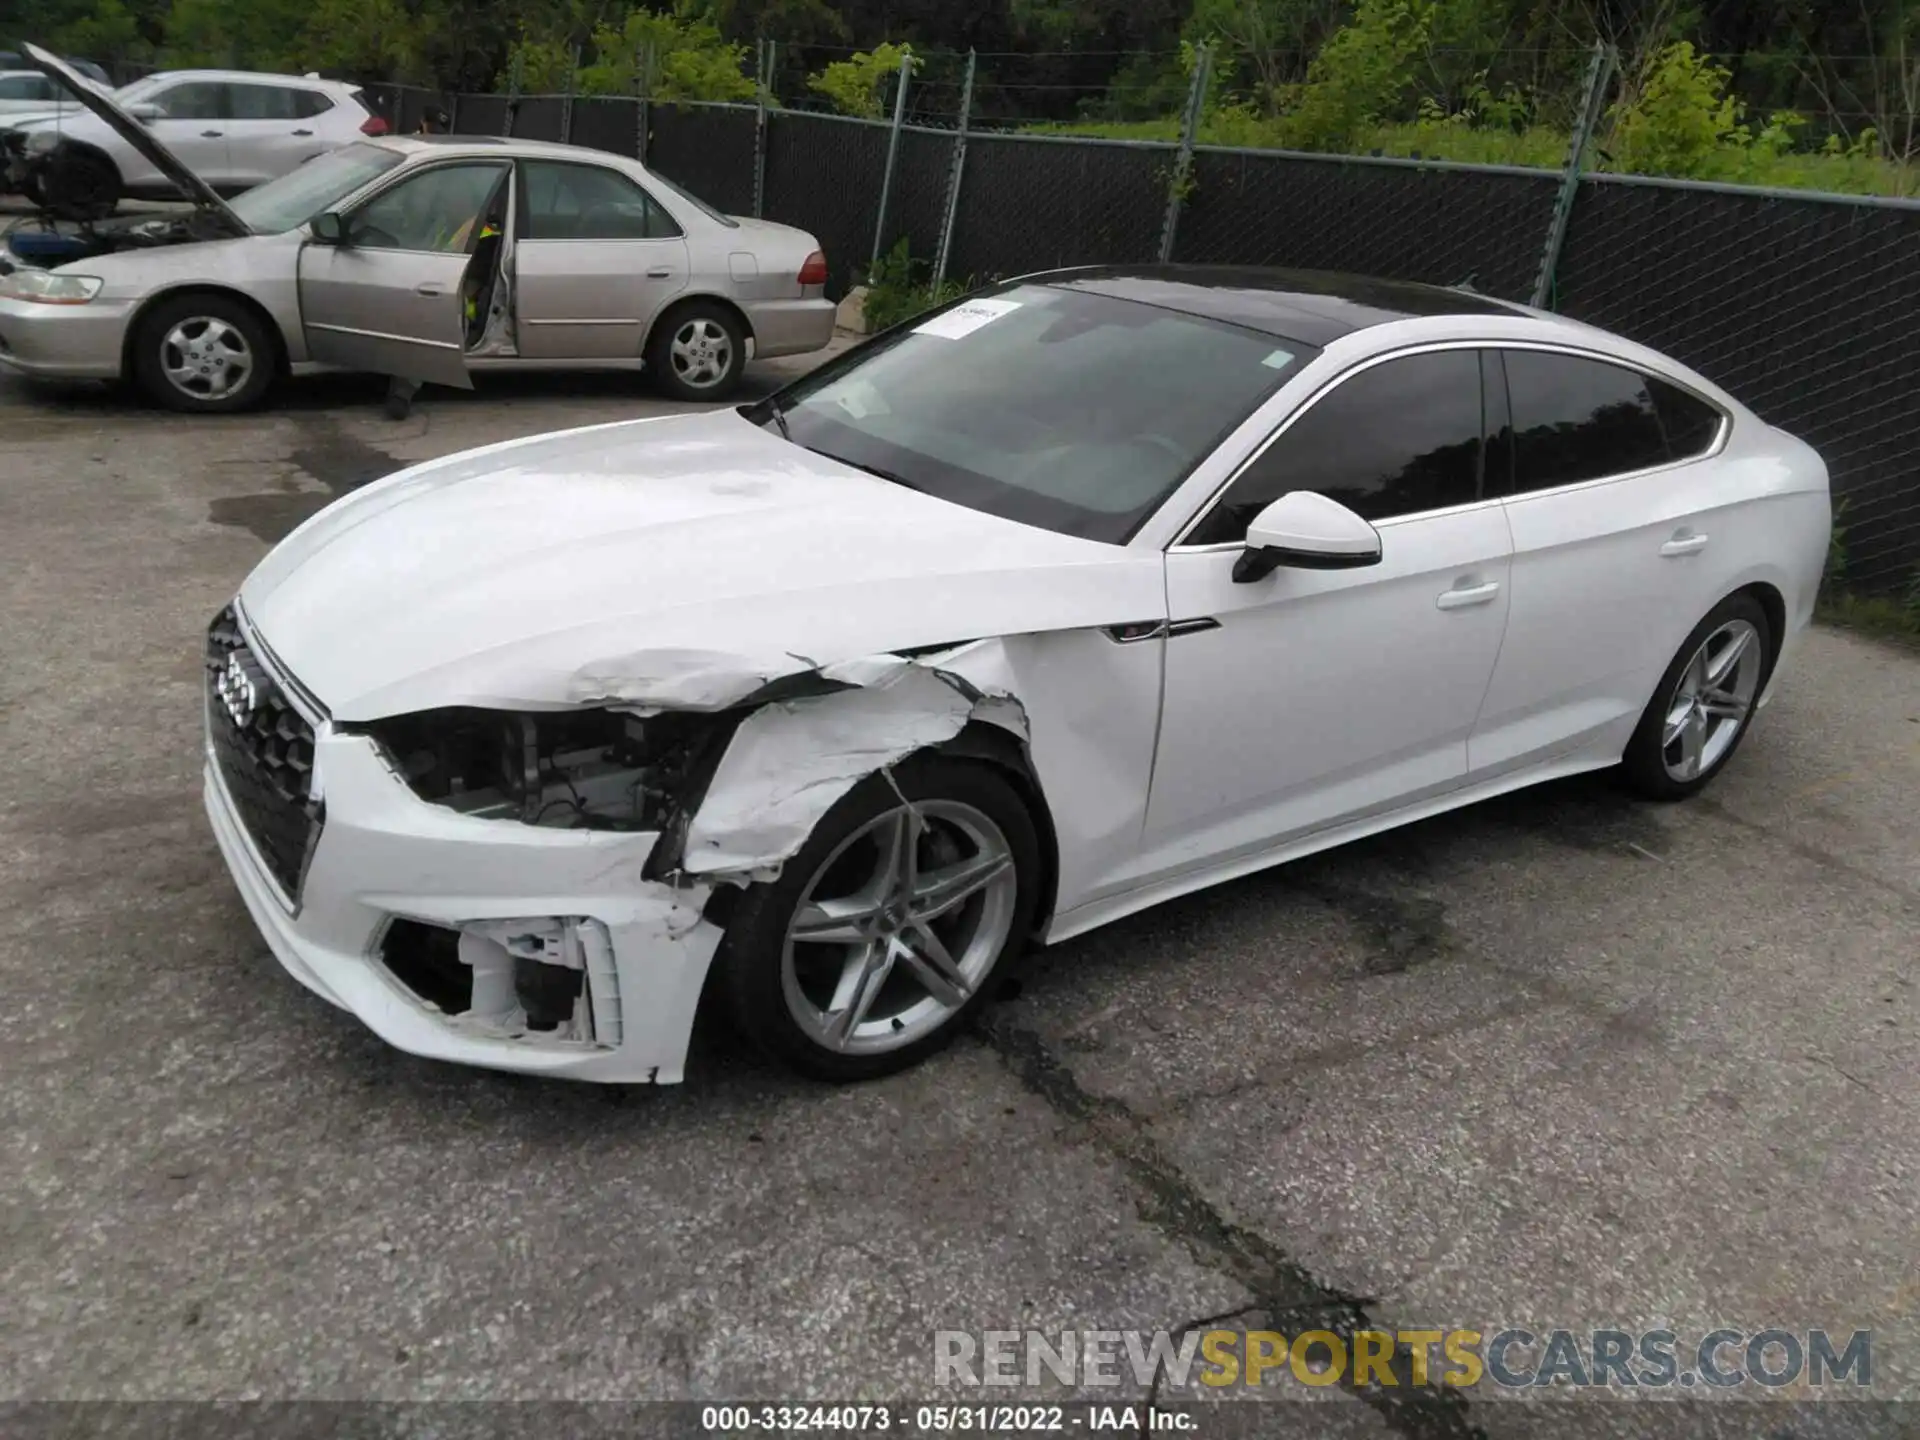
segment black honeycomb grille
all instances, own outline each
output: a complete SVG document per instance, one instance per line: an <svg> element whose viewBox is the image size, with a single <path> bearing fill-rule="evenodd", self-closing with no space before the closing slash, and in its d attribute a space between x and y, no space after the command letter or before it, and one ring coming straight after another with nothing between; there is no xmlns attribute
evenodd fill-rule
<svg viewBox="0 0 1920 1440"><path fill-rule="evenodd" d="M231 606L217 616L209 630L206 651L207 728L210 747L234 810L284 894L297 902L306 861L322 823L321 804L310 797L315 735L310 724L293 708L281 686L261 666L240 631Z"/></svg>

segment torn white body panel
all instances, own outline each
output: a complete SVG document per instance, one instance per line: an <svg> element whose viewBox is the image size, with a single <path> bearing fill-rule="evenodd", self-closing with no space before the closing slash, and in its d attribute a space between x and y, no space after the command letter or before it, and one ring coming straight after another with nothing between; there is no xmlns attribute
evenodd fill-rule
<svg viewBox="0 0 1920 1440"><path fill-rule="evenodd" d="M822 676L856 688L769 704L748 717L737 730L689 826L682 867L690 875L765 878L777 873L779 864L800 849L825 813L862 779L885 769L913 752L954 738L983 704L993 700L996 720L1013 720L1024 739L1017 701L1003 691L985 696L926 661L884 656L828 668ZM968 651L998 648L998 641L972 647Z"/></svg>

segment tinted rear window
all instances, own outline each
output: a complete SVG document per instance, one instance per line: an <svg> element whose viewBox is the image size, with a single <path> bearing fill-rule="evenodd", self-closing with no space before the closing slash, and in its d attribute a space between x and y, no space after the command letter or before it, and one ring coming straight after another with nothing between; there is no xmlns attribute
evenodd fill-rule
<svg viewBox="0 0 1920 1440"><path fill-rule="evenodd" d="M1646 378L1632 370L1604 362L1549 352L1510 350L1504 352L1514 435L1514 492L1523 493L1634 471L1665 463L1669 456L1665 434Z"/></svg>
<svg viewBox="0 0 1920 1440"><path fill-rule="evenodd" d="M1700 455L1710 448L1717 436L1722 422L1721 411L1703 400L1664 381L1650 378L1648 384L1665 433L1670 457L1675 460L1684 460Z"/></svg>

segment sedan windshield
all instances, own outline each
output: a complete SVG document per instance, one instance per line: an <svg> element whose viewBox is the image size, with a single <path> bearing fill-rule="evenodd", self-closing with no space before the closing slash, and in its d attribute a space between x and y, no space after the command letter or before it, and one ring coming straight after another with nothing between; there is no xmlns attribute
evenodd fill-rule
<svg viewBox="0 0 1920 1440"><path fill-rule="evenodd" d="M1218 443L1314 352L1298 342L1159 307L1068 288L1028 283L976 296L856 350L747 413L811 450L959 504L1055 531L1115 543L1124 542Z"/></svg>
<svg viewBox="0 0 1920 1440"><path fill-rule="evenodd" d="M402 154L382 146L355 143L316 157L279 178L253 188L228 202L231 208L255 234L279 234L300 226L402 162Z"/></svg>

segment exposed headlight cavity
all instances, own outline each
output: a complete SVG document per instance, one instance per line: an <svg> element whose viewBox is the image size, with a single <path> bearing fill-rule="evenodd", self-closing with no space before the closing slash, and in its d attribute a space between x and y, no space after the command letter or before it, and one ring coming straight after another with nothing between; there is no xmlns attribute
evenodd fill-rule
<svg viewBox="0 0 1920 1440"><path fill-rule="evenodd" d="M433 710L382 720L360 728L380 744L394 768L419 797L465 814L557 828L621 830L661 829L712 737L726 726L717 716L669 713L644 718L603 709L533 714L459 707Z"/></svg>

